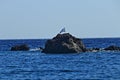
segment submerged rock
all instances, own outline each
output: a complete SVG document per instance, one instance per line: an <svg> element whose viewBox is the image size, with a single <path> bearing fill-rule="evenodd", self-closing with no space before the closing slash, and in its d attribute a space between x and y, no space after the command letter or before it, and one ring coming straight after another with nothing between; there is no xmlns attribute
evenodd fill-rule
<svg viewBox="0 0 120 80"><path fill-rule="evenodd" d="M103 50L114 50L112 51L116 50L120 51L120 47L112 45L108 47Z"/></svg>
<svg viewBox="0 0 120 80"><path fill-rule="evenodd" d="M89 48L88 47L87 52L97 52L103 50L100 48Z"/></svg>
<svg viewBox="0 0 120 80"><path fill-rule="evenodd" d="M11 47L11 51L28 51L30 48L29 49L28 45L24 44L22 45L18 45Z"/></svg>
<svg viewBox="0 0 120 80"><path fill-rule="evenodd" d="M74 53L85 52L86 50L86 49L82 41L81 40L81 39L75 37L68 33L63 33L65 34L59 34L55 37L52 39L47 41L45 45L45 47L42 52L47 53Z"/></svg>

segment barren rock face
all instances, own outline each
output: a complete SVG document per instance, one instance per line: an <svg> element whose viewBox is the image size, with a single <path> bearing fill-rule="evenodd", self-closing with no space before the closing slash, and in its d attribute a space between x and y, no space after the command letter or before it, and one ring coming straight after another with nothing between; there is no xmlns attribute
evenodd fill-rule
<svg viewBox="0 0 120 80"><path fill-rule="evenodd" d="M81 40L81 39L75 37L68 33L63 33L65 34L59 34L55 37L52 39L47 41L45 45L45 50L44 48L42 52L47 53L74 53L85 52L86 50L85 46L84 45Z"/></svg>

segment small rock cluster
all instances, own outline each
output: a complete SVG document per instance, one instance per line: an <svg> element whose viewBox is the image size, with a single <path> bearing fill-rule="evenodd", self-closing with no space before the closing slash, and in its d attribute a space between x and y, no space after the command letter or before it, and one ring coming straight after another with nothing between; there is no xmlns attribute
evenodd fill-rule
<svg viewBox="0 0 120 80"><path fill-rule="evenodd" d="M43 48L41 47L36 49L42 51L44 53L58 53L56 54L65 53L74 53L87 52L91 52L106 51L120 51L120 47L112 45L105 48L89 48L91 49L86 48L84 44L81 39L75 37L68 33L63 33L65 34L57 34L53 39L47 40L46 45L45 43L45 48ZM26 51L30 50L30 47L28 45L24 44L20 45L18 45L11 47L11 51Z"/></svg>

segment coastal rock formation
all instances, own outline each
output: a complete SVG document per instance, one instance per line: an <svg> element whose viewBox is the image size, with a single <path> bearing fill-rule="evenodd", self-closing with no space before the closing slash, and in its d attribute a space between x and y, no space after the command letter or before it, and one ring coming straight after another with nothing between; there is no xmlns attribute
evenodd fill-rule
<svg viewBox="0 0 120 80"><path fill-rule="evenodd" d="M11 51L28 51L30 48L29 49L28 45L24 44L22 45L18 45L11 47Z"/></svg>
<svg viewBox="0 0 120 80"><path fill-rule="evenodd" d="M57 36L52 39L47 41L45 45L45 47L42 52L47 53L74 53L85 52L86 50L86 49L82 41L81 40L81 39L75 37L68 33L63 33L65 34L57 34Z"/></svg>
<svg viewBox="0 0 120 80"><path fill-rule="evenodd" d="M120 47L112 45L108 47L103 50L114 50L112 51L116 50L120 51Z"/></svg>

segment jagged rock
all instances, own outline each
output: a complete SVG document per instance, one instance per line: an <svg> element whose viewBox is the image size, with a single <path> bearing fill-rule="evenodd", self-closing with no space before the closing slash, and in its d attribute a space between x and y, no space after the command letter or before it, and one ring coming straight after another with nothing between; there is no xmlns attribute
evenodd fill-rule
<svg viewBox="0 0 120 80"><path fill-rule="evenodd" d="M75 37L68 33L63 33L65 34L59 34L55 37L52 39L47 41L45 45L45 47L42 52L47 53L74 53L85 52L86 50L86 49L82 41L81 40L81 39Z"/></svg>
<svg viewBox="0 0 120 80"><path fill-rule="evenodd" d="M120 52L120 47L112 45L108 47L103 50L119 50Z"/></svg>
<svg viewBox="0 0 120 80"><path fill-rule="evenodd" d="M24 44L22 45L18 45L11 47L11 51L28 51L30 48L29 49L28 45Z"/></svg>

